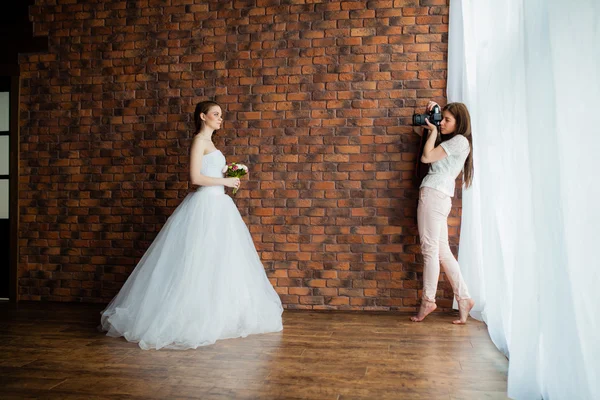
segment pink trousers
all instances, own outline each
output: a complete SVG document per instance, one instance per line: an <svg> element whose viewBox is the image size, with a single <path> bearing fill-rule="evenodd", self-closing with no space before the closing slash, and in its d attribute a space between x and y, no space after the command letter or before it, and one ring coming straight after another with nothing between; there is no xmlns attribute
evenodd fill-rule
<svg viewBox="0 0 600 400"><path fill-rule="evenodd" d="M451 208L451 197L435 189L424 187L420 189L417 218L422 253L424 258L423 285L423 300L435 302L437 287L440 271L440 262L453 289L454 295L457 300L470 298L467 287L464 281L457 261L451 251L448 240L448 226L447 221Z"/></svg>

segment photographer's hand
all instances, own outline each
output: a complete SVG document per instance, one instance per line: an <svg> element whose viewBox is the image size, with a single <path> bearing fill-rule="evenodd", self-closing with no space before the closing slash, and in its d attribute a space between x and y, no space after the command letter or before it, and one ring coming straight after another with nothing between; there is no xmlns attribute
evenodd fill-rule
<svg viewBox="0 0 600 400"><path fill-rule="evenodd" d="M429 135L428 137L432 136L432 134L436 134L434 135L437 136L438 130L437 131L437 126L431 123L428 118L425 118L425 121L427 125L427 129L429 129Z"/></svg>
<svg viewBox="0 0 600 400"><path fill-rule="evenodd" d="M435 105L438 105L439 108L439 104L433 101L429 101L426 107L426 113L428 113L432 110Z"/></svg>

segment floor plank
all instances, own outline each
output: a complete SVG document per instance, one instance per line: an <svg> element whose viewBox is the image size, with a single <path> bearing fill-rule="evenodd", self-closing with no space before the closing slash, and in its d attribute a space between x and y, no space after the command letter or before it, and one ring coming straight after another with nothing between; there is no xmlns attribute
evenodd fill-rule
<svg viewBox="0 0 600 400"><path fill-rule="evenodd" d="M412 323L406 314L288 311L284 312L284 332L219 341L214 345L186 351L167 350L145 351L121 338L109 338L97 330L101 305L42 303L0 304L0 389L3 399L124 399L326 399L336 400L391 399L436 399L453 400L476 399L506 399L508 362L489 339L485 325L471 319L466 326L452 325L453 314L433 314L423 323Z"/></svg>

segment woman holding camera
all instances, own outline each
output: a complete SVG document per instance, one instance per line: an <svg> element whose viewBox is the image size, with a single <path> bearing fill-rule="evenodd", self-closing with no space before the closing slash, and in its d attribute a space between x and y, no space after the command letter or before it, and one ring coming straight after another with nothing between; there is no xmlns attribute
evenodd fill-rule
<svg viewBox="0 0 600 400"><path fill-rule="evenodd" d="M464 184L467 188L472 184L473 170L472 142L469 112L463 103L451 103L442 108L442 119L439 125L440 137L438 127L426 119L428 135L420 161L430 165L429 171L420 185L417 219L422 252L424 260L422 304L419 311L411 320L418 323L437 308L435 300L440 269L440 260L452 287L459 306L459 319L452 322L456 324L465 324L470 311L475 303L469 294L457 261L451 251L448 240L448 228L447 219L451 209L456 179L462 170ZM430 101L427 106L427 113L438 107L437 103Z"/></svg>

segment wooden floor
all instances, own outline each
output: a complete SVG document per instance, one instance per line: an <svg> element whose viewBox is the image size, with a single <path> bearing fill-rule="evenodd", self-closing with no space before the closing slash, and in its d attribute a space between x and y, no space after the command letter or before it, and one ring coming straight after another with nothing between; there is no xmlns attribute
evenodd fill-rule
<svg viewBox="0 0 600 400"><path fill-rule="evenodd" d="M102 306L77 304L43 303L27 303L18 305L0 304L0 399L84 399L107 398L171 399L176 398L235 399L506 399L507 361L491 342L484 324L471 319L466 327L451 325L452 315L433 314L423 323L411 323L406 314L284 312L284 332L222 341L208 347L184 351L167 350L145 351L122 339L109 338L96 330Z"/></svg>

